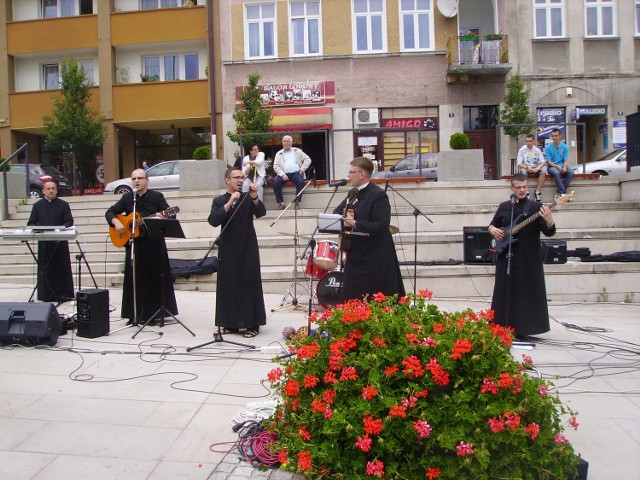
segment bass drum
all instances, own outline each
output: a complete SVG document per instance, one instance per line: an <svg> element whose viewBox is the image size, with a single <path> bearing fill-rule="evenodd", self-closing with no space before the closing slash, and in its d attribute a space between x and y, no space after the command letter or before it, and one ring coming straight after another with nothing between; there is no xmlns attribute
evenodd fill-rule
<svg viewBox="0 0 640 480"><path fill-rule="evenodd" d="M326 274L319 280L316 291L318 302L325 308L333 307L342 302L342 292L343 272L338 270L329 272Z"/></svg>

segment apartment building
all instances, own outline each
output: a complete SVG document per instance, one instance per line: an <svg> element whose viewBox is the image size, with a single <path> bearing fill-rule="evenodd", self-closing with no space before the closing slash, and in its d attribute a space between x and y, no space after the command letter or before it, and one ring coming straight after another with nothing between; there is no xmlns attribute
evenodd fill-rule
<svg viewBox="0 0 640 480"><path fill-rule="evenodd" d="M5 157L22 144L29 143L29 161L56 165L69 175L69 160L63 152L48 151L44 141L43 116L50 113L59 85L60 64L68 57L78 60L93 83L91 105L104 117L108 135L107 143L90 158L82 158L84 186L88 193L99 191L102 183L126 175L143 161L154 163L169 159L192 158L193 150L200 145L211 145L211 100L208 74L209 54L207 9L203 0L0 0L0 73L0 146Z"/></svg>

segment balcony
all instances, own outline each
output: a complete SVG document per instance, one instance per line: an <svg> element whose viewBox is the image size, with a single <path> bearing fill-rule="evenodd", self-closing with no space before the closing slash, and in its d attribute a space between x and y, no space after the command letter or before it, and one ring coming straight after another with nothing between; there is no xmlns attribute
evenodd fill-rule
<svg viewBox="0 0 640 480"><path fill-rule="evenodd" d="M15 56L35 53L48 52L71 51L86 49L96 49L98 45L98 24L96 15L84 15L73 17L67 17L52 19L44 19L7 23L7 54Z"/></svg>
<svg viewBox="0 0 640 480"><path fill-rule="evenodd" d="M508 54L508 36L495 34L483 36L473 35L450 36L447 40L447 58L448 64L447 83L466 82L470 76L499 75L506 75L512 69L513 65L509 63Z"/></svg>

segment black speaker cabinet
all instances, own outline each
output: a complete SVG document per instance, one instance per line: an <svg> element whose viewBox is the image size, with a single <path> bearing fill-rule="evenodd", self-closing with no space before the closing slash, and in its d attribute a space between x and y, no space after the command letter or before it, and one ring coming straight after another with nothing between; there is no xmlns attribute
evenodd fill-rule
<svg viewBox="0 0 640 480"><path fill-rule="evenodd" d="M488 230L488 226L465 226L463 229L463 246L464 262L465 264L474 263L494 263L490 249L492 237Z"/></svg>
<svg viewBox="0 0 640 480"><path fill-rule="evenodd" d="M61 321L58 313L54 305L50 303L28 303L0 303L0 342L4 344L14 343L28 345L45 344L51 346L56 344L60 333Z"/></svg>
<svg viewBox="0 0 640 480"><path fill-rule="evenodd" d="M545 264L567 264L567 245L565 240L541 240L541 254Z"/></svg>
<svg viewBox="0 0 640 480"><path fill-rule="evenodd" d="M105 289L84 289L77 292L77 333L78 337L95 338L100 337L108 334L110 330L109 319L109 291Z"/></svg>

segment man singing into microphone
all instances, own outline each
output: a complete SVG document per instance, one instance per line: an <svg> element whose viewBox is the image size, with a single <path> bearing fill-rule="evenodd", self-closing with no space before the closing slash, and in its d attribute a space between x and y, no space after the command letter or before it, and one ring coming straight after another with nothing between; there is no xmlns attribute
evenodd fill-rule
<svg viewBox="0 0 640 480"><path fill-rule="evenodd" d="M497 240L508 240L508 233L502 229L511 226L511 212L513 207L513 219L516 224L538 213L540 217L520 230L515 237L517 241L510 246L512 255L509 275L507 275L508 257L508 246L496 261L495 282L491 307L494 312L495 323L514 328L517 339L524 340L527 336L549 332L549 322L543 264L540 254L540 233L551 237L557 232L550 208L539 202L528 200L527 174L518 173L513 176L511 182L511 199L500 204L489 226L489 233Z"/></svg>
<svg viewBox="0 0 640 480"><path fill-rule="evenodd" d="M130 242L126 245L125 268L121 313L121 317L129 319L128 324L134 323L145 324L162 306L162 273L164 272L165 309L174 316L178 314L178 310L170 272L170 265L164 237L147 235L144 225L140 225L140 235L133 240L135 259L135 280L137 313L134 317L134 290L132 253ZM131 179L134 192L124 194L105 214L107 222L116 229L119 234L123 236L128 228L117 218L117 214L130 215L134 209L143 218L151 216L163 216L162 212L170 208L162 192L148 189L148 174L143 168L132 171Z"/></svg>
<svg viewBox="0 0 640 480"><path fill-rule="evenodd" d="M347 208L347 199L343 200L333 213L342 215L345 229L351 230L351 243L344 269L344 277L342 291L344 300L357 299L380 292L388 296L397 294L399 298L405 295L405 291L393 240L390 231L391 210L389 200L384 190L369 181L374 168L372 160L364 157L357 157L350 162L349 176L352 187L357 188L357 195Z"/></svg>
<svg viewBox="0 0 640 480"><path fill-rule="evenodd" d="M244 328L244 338L251 338L257 335L261 326L266 324L266 315L261 278L259 250L257 238L252 219L266 216L266 209L259 197L257 184L251 183L248 192L241 192L244 180L243 172L238 168L232 168L226 172L225 177L228 192L214 199L208 221L214 227L223 226L218 241L219 248L217 277L215 325L219 327L222 334L237 333Z"/></svg>

